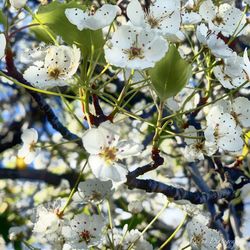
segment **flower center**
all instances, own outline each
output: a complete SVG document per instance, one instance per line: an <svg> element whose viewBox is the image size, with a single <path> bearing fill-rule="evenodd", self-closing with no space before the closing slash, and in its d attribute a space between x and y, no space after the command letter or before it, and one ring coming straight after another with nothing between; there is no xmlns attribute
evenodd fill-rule
<svg viewBox="0 0 250 250"><path fill-rule="evenodd" d="M115 161L116 157L116 155L117 149L114 147L107 147L105 148L101 151L99 155L103 158L104 158L105 162L109 164Z"/></svg>
<svg viewBox="0 0 250 250"><path fill-rule="evenodd" d="M192 241L199 247L203 246L202 245L203 239L203 234L194 234L192 238Z"/></svg>
<svg viewBox="0 0 250 250"><path fill-rule="evenodd" d="M216 25L225 24L224 19L218 15L216 15L214 19L211 21Z"/></svg>
<svg viewBox="0 0 250 250"><path fill-rule="evenodd" d="M35 141L31 141L33 142L29 145L29 152L35 152L36 145Z"/></svg>
<svg viewBox="0 0 250 250"><path fill-rule="evenodd" d="M159 26L159 19L156 18L151 15L150 16L149 14L147 19L148 23L151 27L151 28L155 28Z"/></svg>
<svg viewBox="0 0 250 250"><path fill-rule="evenodd" d="M85 241L87 244L91 239L91 235L89 231L88 230L84 230L79 234L81 235L79 235L81 239Z"/></svg>
<svg viewBox="0 0 250 250"><path fill-rule="evenodd" d="M53 78L54 79L58 79L60 74L61 74L61 71L57 68L52 68L48 70L48 72L49 76Z"/></svg>
<svg viewBox="0 0 250 250"><path fill-rule="evenodd" d="M197 142L195 145L196 150L198 151L202 151L204 146L204 143L202 142Z"/></svg>
<svg viewBox="0 0 250 250"><path fill-rule="evenodd" d="M133 47L128 48L130 49L124 50L124 53L128 54L129 61L130 60L132 60L136 58L142 59L144 58L143 51L142 49L135 46L131 46Z"/></svg>

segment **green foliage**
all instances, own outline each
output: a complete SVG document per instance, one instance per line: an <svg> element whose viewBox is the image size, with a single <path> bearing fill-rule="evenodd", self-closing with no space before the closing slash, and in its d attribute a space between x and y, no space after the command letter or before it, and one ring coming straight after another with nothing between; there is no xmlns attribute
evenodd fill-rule
<svg viewBox="0 0 250 250"><path fill-rule="evenodd" d="M168 98L175 95L186 85L188 81L191 76L192 71L191 70L191 65L183 59L181 57L178 51L175 46L171 45L168 51L163 59L156 63L155 67L149 70L149 74L151 78L152 85L160 99L164 101Z"/></svg>
<svg viewBox="0 0 250 250"><path fill-rule="evenodd" d="M0 10L0 24L4 25L5 28L7 25L7 18L4 14L2 10Z"/></svg>
<svg viewBox="0 0 250 250"><path fill-rule="evenodd" d="M69 3L63 4L56 1L45 6L41 6L32 23L41 23L45 25L34 26L30 29L34 32L38 39L47 43L52 43L52 40L49 36L45 29L47 29L54 37L61 36L66 43L70 45L74 43L81 49L83 57L90 56L91 50L95 50L95 55L98 53L102 53L104 42L101 30L95 31L84 29L83 31L79 31L75 25L71 24L68 20L65 15L65 9L70 8L77 8L84 9L84 5L79 5L73 1Z"/></svg>

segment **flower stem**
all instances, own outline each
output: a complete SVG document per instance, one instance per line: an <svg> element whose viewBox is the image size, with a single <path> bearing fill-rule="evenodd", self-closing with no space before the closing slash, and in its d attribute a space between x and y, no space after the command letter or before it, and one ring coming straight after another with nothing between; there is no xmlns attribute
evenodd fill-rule
<svg viewBox="0 0 250 250"><path fill-rule="evenodd" d="M183 219L175 230L167 240L160 246L159 250L161 249L165 249L163 248L172 240L183 225L187 217L187 214L185 214Z"/></svg>
<svg viewBox="0 0 250 250"><path fill-rule="evenodd" d="M86 159L86 161L81 170L78 177L76 182L72 190L71 191L71 192L66 203L63 208L58 214L59 217L62 217L66 208L67 208L71 201L73 196L76 191L78 185L81 179L83 170L84 170L88 162L88 159Z"/></svg>

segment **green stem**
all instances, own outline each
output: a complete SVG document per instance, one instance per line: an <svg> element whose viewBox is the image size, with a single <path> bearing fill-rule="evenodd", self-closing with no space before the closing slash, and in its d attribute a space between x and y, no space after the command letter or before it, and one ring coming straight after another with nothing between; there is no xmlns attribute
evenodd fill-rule
<svg viewBox="0 0 250 250"><path fill-rule="evenodd" d="M183 225L187 217L187 215L186 213L183 219L176 229L175 230L167 240L160 246L159 250L161 249L165 249L163 248L172 240Z"/></svg>
<svg viewBox="0 0 250 250"><path fill-rule="evenodd" d="M160 102L160 104L158 110L158 114L157 121L156 125L155 132L153 139L152 144L153 149L159 147L159 142L160 136L162 129L161 131L162 118L163 112L164 102Z"/></svg>
<svg viewBox="0 0 250 250"><path fill-rule="evenodd" d="M78 177L76 182L72 190L71 191L71 192L66 203L63 208L58 214L59 217L62 217L64 213L64 212L70 203L74 194L76 191L78 185L81 179L82 175L82 173L88 163L88 159L86 159L86 161L81 170Z"/></svg>

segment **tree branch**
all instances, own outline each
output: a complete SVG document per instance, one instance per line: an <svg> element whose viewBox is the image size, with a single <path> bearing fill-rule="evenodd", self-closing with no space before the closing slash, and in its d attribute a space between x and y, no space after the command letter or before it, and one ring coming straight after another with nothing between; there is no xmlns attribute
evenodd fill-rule
<svg viewBox="0 0 250 250"><path fill-rule="evenodd" d="M0 168L0 179L9 179L14 180L19 179L23 179L31 181L42 181L52 185L56 186L60 185L61 181L64 179L68 181L71 187L73 187L78 177L78 174L73 172L63 174L59 175L51 173L46 170L40 170L30 169L30 168L22 170L14 169L10 169Z"/></svg>

